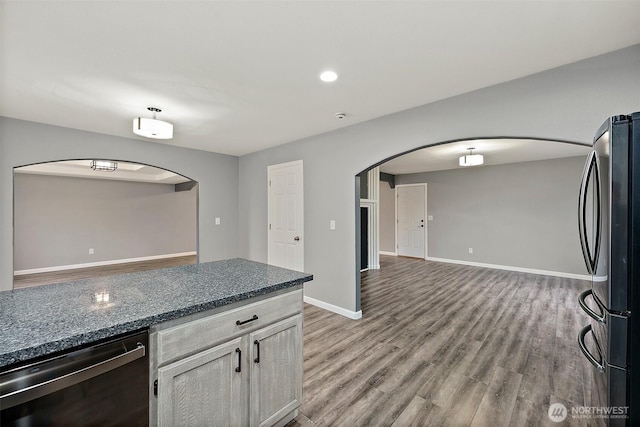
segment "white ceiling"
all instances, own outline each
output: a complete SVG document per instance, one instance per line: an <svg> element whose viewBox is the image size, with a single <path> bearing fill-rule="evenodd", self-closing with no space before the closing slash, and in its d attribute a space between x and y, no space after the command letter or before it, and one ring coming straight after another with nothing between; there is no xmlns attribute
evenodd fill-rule
<svg viewBox="0 0 640 427"><path fill-rule="evenodd" d="M3 1L0 27L2 66L0 112L5 116L132 138L132 119L137 116L151 117L145 107L156 106L164 111L157 116L176 125L174 140L157 142L235 155L240 155L303 138L640 43L640 1L267 1ZM340 79L330 84L319 81L318 74L327 68L337 71ZM335 112L345 112L348 118L336 120Z"/></svg>
<svg viewBox="0 0 640 427"><path fill-rule="evenodd" d="M90 168L91 160L74 160L70 161L62 161L36 164L17 168L13 170L18 173L59 176L83 178L127 181L151 183L164 184L176 184L190 181L190 179L167 170L151 166L126 162L117 162L117 169L114 171L95 171Z"/></svg>
<svg viewBox="0 0 640 427"><path fill-rule="evenodd" d="M484 166L578 156L586 156L590 150L588 146L550 141L522 139L492 139L490 140L475 140L454 142L426 148L395 158L381 165L380 170L394 175L401 174L416 173L452 169L459 169L459 157L469 153L468 148L474 147L473 153L484 155Z"/></svg>

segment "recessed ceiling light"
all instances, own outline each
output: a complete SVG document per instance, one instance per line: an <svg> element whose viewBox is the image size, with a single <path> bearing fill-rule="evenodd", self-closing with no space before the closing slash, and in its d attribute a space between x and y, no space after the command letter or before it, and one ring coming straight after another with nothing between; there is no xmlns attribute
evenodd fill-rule
<svg viewBox="0 0 640 427"><path fill-rule="evenodd" d="M329 71L325 71L320 74L320 79L325 82L332 82L338 79L338 74L333 71L327 70Z"/></svg>

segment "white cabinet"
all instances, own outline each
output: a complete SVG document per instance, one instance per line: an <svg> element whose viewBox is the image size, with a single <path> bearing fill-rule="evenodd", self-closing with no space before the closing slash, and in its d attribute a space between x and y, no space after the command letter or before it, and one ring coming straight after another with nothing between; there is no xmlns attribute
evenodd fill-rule
<svg viewBox="0 0 640 427"><path fill-rule="evenodd" d="M294 411L301 405L302 397L302 315L300 314L250 334L250 340L252 344L250 382L250 426L271 426L288 414Z"/></svg>
<svg viewBox="0 0 640 427"><path fill-rule="evenodd" d="M169 322L152 328L150 337L151 355L151 378L153 390L150 407L150 421L152 425L167 426L265 426L280 425L294 417L302 400L302 290L298 288L273 297L232 307Z"/></svg>

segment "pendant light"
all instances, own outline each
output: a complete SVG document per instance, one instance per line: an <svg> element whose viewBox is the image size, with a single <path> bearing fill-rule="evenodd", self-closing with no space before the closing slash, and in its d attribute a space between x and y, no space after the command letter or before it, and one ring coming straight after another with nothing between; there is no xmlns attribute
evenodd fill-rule
<svg viewBox="0 0 640 427"><path fill-rule="evenodd" d="M471 166L481 165L484 163L483 154L473 154L474 147L470 147L468 155L461 156L459 159L459 165L464 167Z"/></svg>
<svg viewBox="0 0 640 427"><path fill-rule="evenodd" d="M148 138L157 139L173 139L173 126L171 123L159 120L156 119L156 114L162 111L160 108L153 107L146 108L154 114L152 119L140 117L133 119L133 132L138 135Z"/></svg>

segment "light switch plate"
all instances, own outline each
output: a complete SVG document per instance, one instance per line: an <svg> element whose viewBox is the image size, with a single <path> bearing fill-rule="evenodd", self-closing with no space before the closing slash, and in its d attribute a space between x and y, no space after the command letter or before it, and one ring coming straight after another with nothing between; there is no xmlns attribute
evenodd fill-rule
<svg viewBox="0 0 640 427"><path fill-rule="evenodd" d="M221 223L221 221L219 217L216 217L215 220L215 225L220 225Z"/></svg>
<svg viewBox="0 0 640 427"><path fill-rule="evenodd" d="M336 228L336 224L335 220L330 220L330 230L335 230Z"/></svg>

